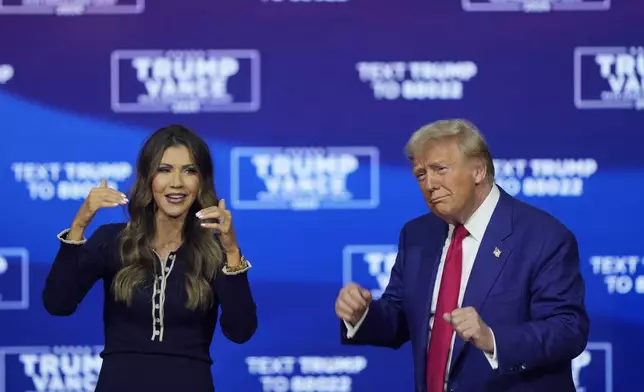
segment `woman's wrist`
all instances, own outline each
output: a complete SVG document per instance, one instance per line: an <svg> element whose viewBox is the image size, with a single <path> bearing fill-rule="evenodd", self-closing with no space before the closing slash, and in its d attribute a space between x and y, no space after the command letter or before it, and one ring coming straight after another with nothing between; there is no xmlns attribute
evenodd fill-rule
<svg viewBox="0 0 644 392"><path fill-rule="evenodd" d="M229 251L228 249L225 253L226 255L226 264L228 268L239 268L242 264L242 258L241 253L238 247L235 247L235 248Z"/></svg>

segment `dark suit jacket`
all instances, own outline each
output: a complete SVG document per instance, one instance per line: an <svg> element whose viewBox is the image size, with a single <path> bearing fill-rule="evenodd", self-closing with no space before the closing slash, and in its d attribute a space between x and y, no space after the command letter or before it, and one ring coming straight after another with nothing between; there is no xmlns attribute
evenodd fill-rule
<svg viewBox="0 0 644 392"><path fill-rule="evenodd" d="M574 392L570 362L586 348L589 330L589 321L585 308L585 285L581 275L576 237L552 216L512 197L500 189L501 195L478 251L461 307L473 306L494 332L497 348L498 369L493 370L482 351L456 336L450 368L448 391ZM408 222L401 231L397 259L392 270L389 284L381 298L372 302L361 327L353 338L346 339L346 327L341 323L342 344L371 345L396 348L411 340L414 364L415 392L426 392L426 368L431 298L442 251L449 225L434 215L427 214ZM496 247L502 252L497 258L493 253Z"/></svg>

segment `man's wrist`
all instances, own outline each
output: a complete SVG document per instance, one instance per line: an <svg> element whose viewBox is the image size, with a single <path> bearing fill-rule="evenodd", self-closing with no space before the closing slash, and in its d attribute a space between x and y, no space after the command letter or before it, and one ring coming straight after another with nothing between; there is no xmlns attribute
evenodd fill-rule
<svg viewBox="0 0 644 392"><path fill-rule="evenodd" d="M491 328L487 326L488 332L488 339L486 339L486 346L483 351L484 351L490 355L493 356L495 355L495 342L494 335Z"/></svg>

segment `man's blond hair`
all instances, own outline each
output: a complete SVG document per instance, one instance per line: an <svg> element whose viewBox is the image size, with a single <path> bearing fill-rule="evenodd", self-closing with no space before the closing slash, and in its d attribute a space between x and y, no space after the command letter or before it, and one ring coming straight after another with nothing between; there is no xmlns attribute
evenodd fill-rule
<svg viewBox="0 0 644 392"><path fill-rule="evenodd" d="M464 119L448 119L433 122L422 127L413 133L405 147L405 152L408 158L413 161L415 157L421 155L428 145L436 141L450 139L455 139L460 149L466 157L478 159L482 160L486 168L486 179L493 184L495 173L492 157L487 144L481 133L475 125L469 121Z"/></svg>

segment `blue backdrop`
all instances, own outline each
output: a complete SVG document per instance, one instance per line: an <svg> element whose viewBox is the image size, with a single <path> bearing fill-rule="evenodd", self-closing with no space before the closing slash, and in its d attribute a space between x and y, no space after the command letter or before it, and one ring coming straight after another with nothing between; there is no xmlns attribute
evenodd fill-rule
<svg viewBox="0 0 644 392"><path fill-rule="evenodd" d="M0 157L0 173L5 200L0 241L0 392L92 390L99 367L102 338L102 287L95 287L75 315L62 319L46 314L39 293L59 245L55 235L68 226L90 188L104 178L123 191L132 184L134 159L146 135L169 123L182 123L202 134L214 152L217 192L229 201L242 247L254 265L250 276L259 311L259 328L253 340L242 346L231 344L217 332L212 348L216 389L225 392L287 392L410 391L413 385L410 347L397 350L340 346L333 301L344 282L354 279L377 293L386 285L400 228L408 220L427 211L401 150L415 128L440 118L465 117L476 123L486 135L494 156L499 184L510 193L557 216L578 235L592 326L588 350L573 362L579 392L640 391L640 361L643 344L644 247L641 236L644 203L644 86L644 7L639 0L444 1L420 0L242 0L223 2L200 0L41 1L0 0L0 127L4 150ZM92 226L125 219L123 210L101 211Z"/></svg>

